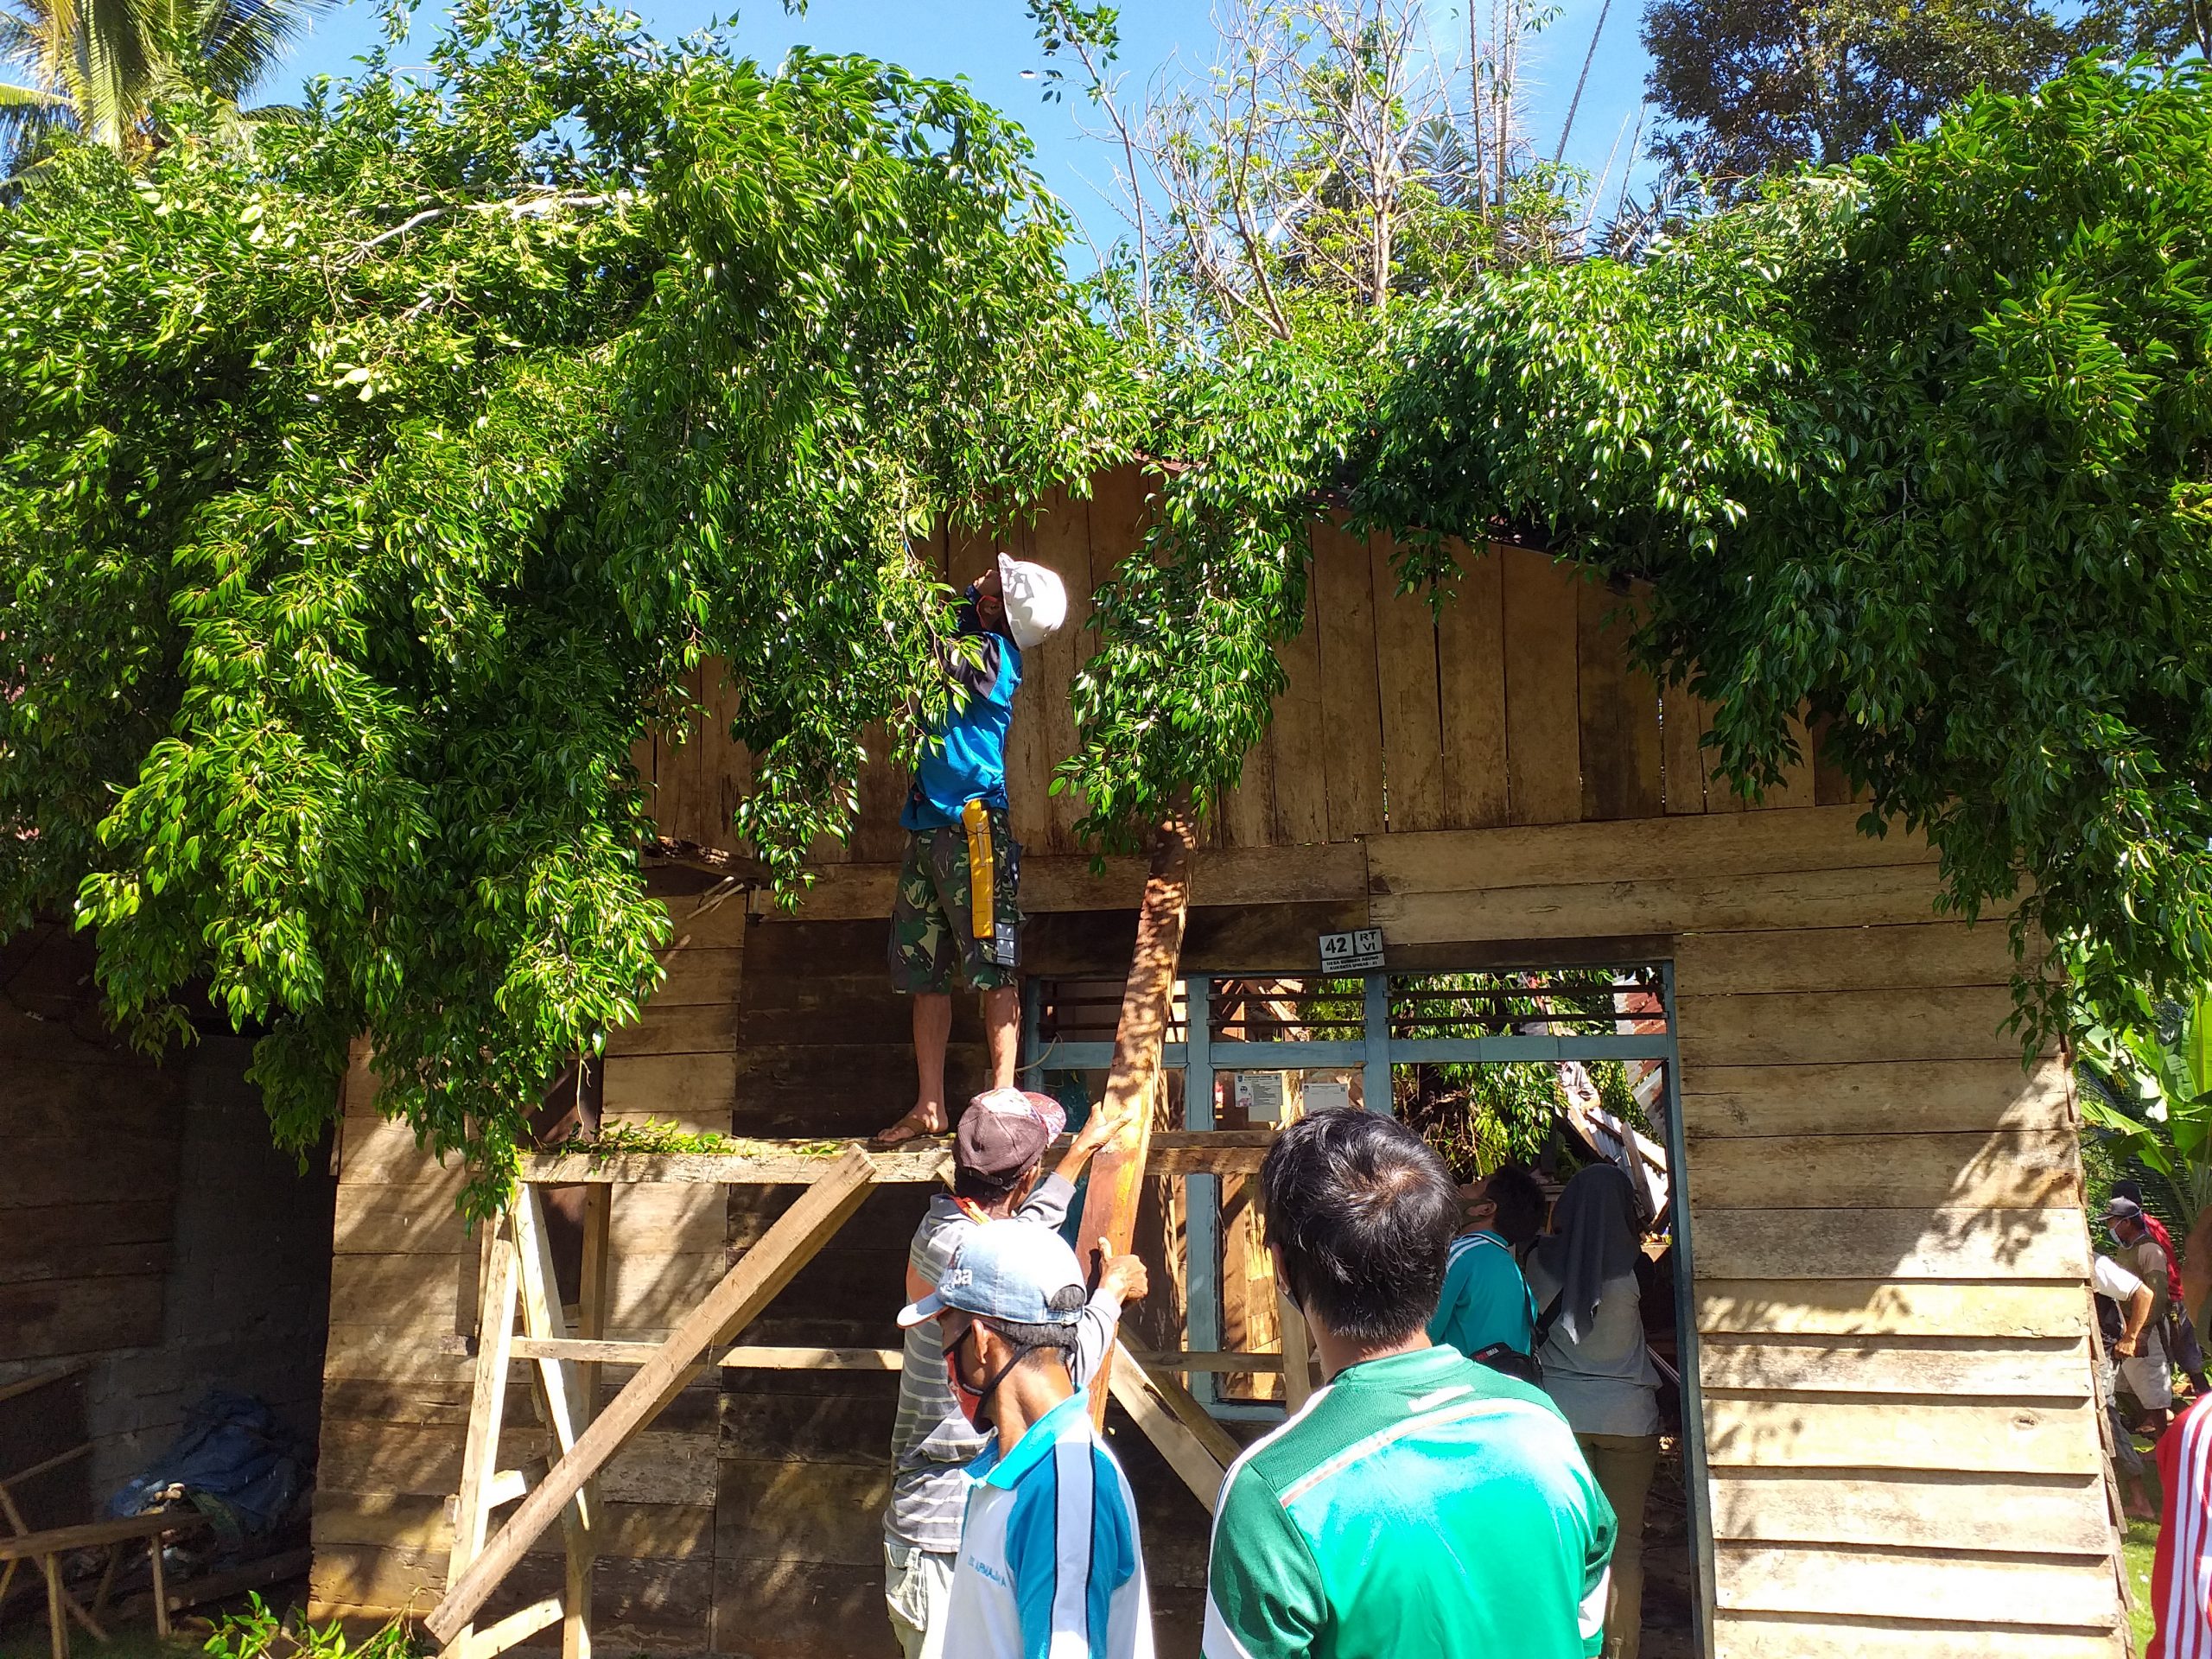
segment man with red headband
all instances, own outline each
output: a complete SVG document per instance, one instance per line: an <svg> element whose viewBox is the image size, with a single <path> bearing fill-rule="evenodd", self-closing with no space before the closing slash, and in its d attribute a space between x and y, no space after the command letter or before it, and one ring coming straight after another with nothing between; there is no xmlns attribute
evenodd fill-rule
<svg viewBox="0 0 2212 1659"><path fill-rule="evenodd" d="M943 1611L952 1578L969 1486L965 1468L985 1448L988 1434L964 1414L949 1382L939 1325L927 1319L906 1330L899 1398L892 1442L895 1470L893 1499L885 1516L886 1592L891 1621L907 1659L944 1653ZM906 1277L907 1300L918 1304L935 1291L963 1237L983 1223L1012 1218L1051 1232L1065 1223L1078 1179L1091 1156L1111 1139L1120 1123L1095 1112L1052 1173L1040 1176L1043 1155L1065 1127L1065 1109L1048 1096L1006 1088L977 1095L960 1118L956 1135L954 1188L934 1197L912 1240ZM1102 1242L1098 1286L1073 1319L1071 1370L1078 1389L1086 1386L1112 1347L1122 1304L1147 1293L1147 1270L1135 1255L1109 1256Z"/></svg>

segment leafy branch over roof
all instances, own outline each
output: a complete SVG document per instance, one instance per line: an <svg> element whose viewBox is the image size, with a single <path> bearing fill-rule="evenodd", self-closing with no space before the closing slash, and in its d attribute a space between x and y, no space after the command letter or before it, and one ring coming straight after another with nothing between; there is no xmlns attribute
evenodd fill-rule
<svg viewBox="0 0 2212 1659"><path fill-rule="evenodd" d="M1062 279L1060 213L1030 174L1024 137L963 90L868 61L796 54L771 73L702 38L670 51L611 14L471 5L416 80L378 64L245 152L190 130L140 175L92 145L65 146L0 226L0 919L78 900L116 1008L150 1033L183 1029L170 997L200 975L232 1020L263 1031L254 1065L282 1136L306 1143L327 1121L348 1039L372 1035L388 1100L440 1147L467 1146L496 1192L530 1103L566 1058L633 1015L665 923L639 878L643 812L628 754L650 717L682 715L689 671L721 656L739 687L737 731L759 759L741 826L769 867L791 878L812 837L846 828L861 729L880 718L910 739L943 591L906 542L948 510L986 513L1088 470L1104 440L1097 334Z"/></svg>
<svg viewBox="0 0 2212 1659"><path fill-rule="evenodd" d="M667 49L607 14L474 4L416 81L378 65L242 151L183 111L146 171L66 142L0 226L0 925L72 903L97 930L113 1005L153 1037L183 1027L170 999L194 979L259 1039L255 1065L282 1137L305 1144L328 1119L349 1039L372 1037L392 1104L437 1147L469 1149L491 1201L543 1081L636 1011L665 924L638 869L647 825L627 757L649 721L683 719L692 670L721 657L755 777L735 826L786 887L815 837L845 830L868 725L915 741L944 594L906 540L949 512L988 523L1137 449L1175 456L1154 540L1101 594L1099 648L1075 687L1085 745L1064 767L1105 839L1130 838L1173 801L1231 784L1282 680L1272 646L1299 626L1316 506L1398 531L1402 577L1450 601L1440 537L1512 531L1652 588L1643 648L1711 701L1721 760L1748 787L1775 778L1803 702L1878 809L1928 826L1957 906L2019 893L2089 996L2212 977L2205 593L2212 543L2212 81L2083 65L2030 99L1976 100L1920 140L1703 221L1636 266L1601 260L1479 276L1452 297L1313 319L1289 340L1186 339L1152 360L1090 315L1059 264L1065 226L1014 127L961 90L863 60L797 54L770 73L706 39Z"/></svg>
<svg viewBox="0 0 2212 1659"><path fill-rule="evenodd" d="M1492 275L1465 302L1408 311L1387 329L1245 353L1166 385L1193 465L1167 483L1158 566L1125 569L1103 607L1103 647L1077 687L1095 742L1066 771L1116 823L1139 822L1182 783L1225 789L1282 677L1267 645L1295 630L1303 610L1307 511L1332 493L1359 526L1397 531L1402 580L1445 596L1457 575L1440 538L1518 530L1605 574L1651 583L1639 645L1650 664L1710 700L1720 763L1746 789L1778 783L1801 705L1826 725L1830 755L1873 792L1872 815L1924 827L1940 852L1949 904L1967 913L2015 897L2031 1033L2076 1021L2042 970L2063 966L2081 997L2102 1007L2143 984L2166 994L2212 977L2212 78L2195 66L2161 73L2082 63L2028 98L1981 97L1952 112L1927 141L1776 184L1762 200L1702 221L1636 267L1603 259Z"/></svg>

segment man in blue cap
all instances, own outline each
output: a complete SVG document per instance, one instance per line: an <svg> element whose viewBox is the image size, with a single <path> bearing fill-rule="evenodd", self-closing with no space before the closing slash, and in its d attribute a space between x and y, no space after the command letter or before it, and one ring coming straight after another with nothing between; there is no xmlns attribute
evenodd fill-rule
<svg viewBox="0 0 2212 1659"><path fill-rule="evenodd" d="M985 1446L988 1432L963 1414L950 1386L937 1324L927 1320L906 1331L891 1449L896 1472L884 1523L886 1606L906 1659L938 1659L968 1491L966 1467ZM906 1278L906 1299L918 1302L938 1286L962 1238L976 1225L1009 1217L1042 1230L1060 1230L1088 1160L1116 1134L1120 1122L1095 1111L1052 1172L1045 1173L1042 1160L1066 1122L1063 1107L1048 1096L1005 1089L976 1096L963 1115L956 1137L953 1190L934 1196L912 1239ZM1111 1348L1123 1303L1145 1295L1147 1277L1137 1257L1104 1251L1099 1282L1079 1318L1071 1372L1077 1387L1086 1385Z"/></svg>
<svg viewBox="0 0 2212 1659"><path fill-rule="evenodd" d="M1117 1461L1093 1427L1085 1395L1077 1391L1069 1369L1088 1294L1074 1251L1049 1230L1009 1219L985 1222L966 1230L935 1291L903 1308L898 1322L908 1329L934 1319L941 1328L947 1376L963 1410L980 1427L988 1421L996 1434L969 1468L969 1491L943 1628L944 1659L1150 1659L1154 1652L1149 1603L1133 1495Z"/></svg>

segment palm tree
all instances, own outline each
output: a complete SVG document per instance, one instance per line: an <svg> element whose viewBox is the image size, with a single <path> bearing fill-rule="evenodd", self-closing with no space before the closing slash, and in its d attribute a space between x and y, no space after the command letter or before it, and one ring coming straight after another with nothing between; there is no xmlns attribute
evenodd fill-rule
<svg viewBox="0 0 2212 1659"><path fill-rule="evenodd" d="M70 130L122 151L152 141L152 108L162 97L185 91L206 92L236 105L280 60L286 48L332 0L0 0L0 62L21 77L15 84L0 83L0 159L13 172L56 130ZM250 118L289 113L286 105L243 111Z"/></svg>

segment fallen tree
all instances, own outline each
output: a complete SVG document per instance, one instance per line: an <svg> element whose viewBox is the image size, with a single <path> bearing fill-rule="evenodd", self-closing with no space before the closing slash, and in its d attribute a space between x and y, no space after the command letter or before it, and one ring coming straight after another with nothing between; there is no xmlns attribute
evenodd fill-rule
<svg viewBox="0 0 2212 1659"><path fill-rule="evenodd" d="M1128 843L1232 781L1282 682L1272 646L1298 628L1317 510L1397 532L1402 579L1449 602L1440 537L1511 537L1648 586L1643 652L1708 700L1721 769L1747 791L1777 778L1804 705L1874 810L1927 828L1959 908L2025 893L2020 944L2046 939L2082 996L2212 978L2212 668L2198 616L2212 554L2211 82L2085 64L2029 99L1980 99L1918 141L1690 227L1637 266L1602 260L1484 275L1452 298L1336 315L1315 302L1287 340L1162 328L1172 353L1115 337L1064 276L1060 213L1028 172L1020 133L962 92L869 62L798 54L769 73L707 41L671 51L597 15L472 10L415 81L377 67L246 149L172 111L176 140L137 175L102 151L65 146L0 219L0 920L69 906L98 935L111 1003L150 1041L182 1029L170 999L195 979L245 1029L280 1137L304 1145L325 1125L349 1039L373 1039L391 1109L478 1161L480 1206L505 1190L521 1119L547 1077L635 1013L664 924L639 868L652 836L627 757L648 722L683 719L692 670L721 657L755 777L735 821L756 878L789 891L814 837L848 827L862 730L880 719L912 744L932 713L942 588L906 555L907 537L952 512L983 524L1136 452L1166 455L1156 531L1098 596L1099 647L1075 687L1084 744L1063 766L1102 842ZM2073 1020L2028 950L2022 987L2037 1029Z"/></svg>
<svg viewBox="0 0 2212 1659"><path fill-rule="evenodd" d="M196 977L235 1023L260 1033L253 1068L283 1139L308 1144L326 1123L349 1039L372 1037L390 1108L504 1185L521 1117L548 1076L635 1012L664 922L639 875L645 817L628 753L649 720L685 717L684 683L703 658L727 660L757 773L739 825L769 878L790 884L812 837L847 828L861 730L881 719L910 741L929 713L943 588L907 554L907 538L952 512L987 518L1088 467L1108 434L1090 393L1104 349L1061 276L1059 212L1027 169L1024 137L963 91L868 61L796 54L770 72L704 40L670 51L605 13L470 8L415 79L381 63L241 149L232 130L167 111L176 139L141 173L93 146L63 144L0 225L0 924L69 905L99 936L101 977L117 1014L150 1041L184 1029L171 998Z"/></svg>

